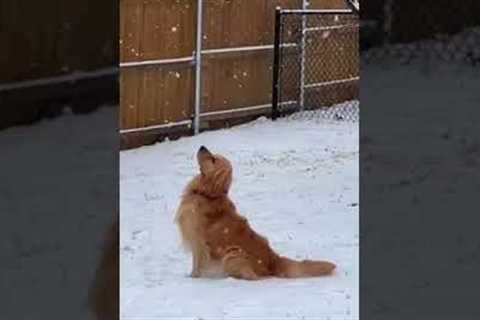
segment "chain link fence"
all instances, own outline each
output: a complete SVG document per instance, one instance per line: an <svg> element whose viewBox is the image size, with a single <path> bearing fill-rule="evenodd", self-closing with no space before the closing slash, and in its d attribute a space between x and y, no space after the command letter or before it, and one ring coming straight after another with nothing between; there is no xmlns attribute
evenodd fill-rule
<svg viewBox="0 0 480 320"><path fill-rule="evenodd" d="M349 10L277 10L276 21L272 107L272 119L295 113L295 117L319 117L332 120L359 121L359 18L357 12Z"/></svg>
<svg viewBox="0 0 480 320"><path fill-rule="evenodd" d="M343 13L332 10L281 10L277 11L276 40L273 83L272 117L276 118L295 113L299 117L318 117L342 120L358 120L359 116L359 69L370 64L381 65L390 62L407 65L420 62L426 65L433 65L437 62L458 63L478 68L480 64L480 1L467 0L459 2L444 0L407 1L393 0L369 0L361 3L361 20L355 11Z"/></svg>

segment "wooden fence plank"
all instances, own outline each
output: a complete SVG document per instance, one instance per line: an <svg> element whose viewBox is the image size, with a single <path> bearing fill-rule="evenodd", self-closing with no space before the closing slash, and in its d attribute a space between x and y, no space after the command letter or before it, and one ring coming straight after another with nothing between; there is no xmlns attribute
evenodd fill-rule
<svg viewBox="0 0 480 320"><path fill-rule="evenodd" d="M203 45L205 49L220 48L273 44L273 31L275 6L279 6L286 9L291 8L300 8L302 0L279 0L273 1L269 0L247 1L228 1L209 0L204 1L205 9Z"/></svg>
<svg viewBox="0 0 480 320"><path fill-rule="evenodd" d="M143 23L142 24L143 16L143 3L139 1L134 1L130 0L121 2L120 13L120 37L119 41L120 49L120 62L131 61L137 61L141 60L140 53L140 46Z"/></svg>
<svg viewBox="0 0 480 320"><path fill-rule="evenodd" d="M121 91L120 96L121 100L120 125L121 129L129 129L162 124L190 119L193 111L193 87L194 83L193 70L191 67L162 68L153 66L154 67L134 68L130 68L122 70L121 77Z"/></svg>
<svg viewBox="0 0 480 320"><path fill-rule="evenodd" d="M271 97L271 81L272 73L271 69L272 61L272 50L266 50L247 53L221 54L209 55L205 60L204 73L203 108L203 112L209 112L270 103Z"/></svg>

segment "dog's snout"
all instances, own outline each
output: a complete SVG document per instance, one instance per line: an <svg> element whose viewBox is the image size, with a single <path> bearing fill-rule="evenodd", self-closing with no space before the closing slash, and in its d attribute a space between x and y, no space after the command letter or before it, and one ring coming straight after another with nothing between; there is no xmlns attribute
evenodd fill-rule
<svg viewBox="0 0 480 320"><path fill-rule="evenodd" d="M199 148L199 152L208 152L208 149L204 146L203 145Z"/></svg>

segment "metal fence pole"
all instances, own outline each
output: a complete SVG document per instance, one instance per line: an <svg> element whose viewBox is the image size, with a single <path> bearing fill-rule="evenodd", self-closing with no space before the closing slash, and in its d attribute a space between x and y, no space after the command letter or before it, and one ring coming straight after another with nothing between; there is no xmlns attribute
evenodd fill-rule
<svg viewBox="0 0 480 320"><path fill-rule="evenodd" d="M305 84L305 48L306 42L305 44L306 30L306 16L302 14L302 24L301 29L302 27L301 34L302 34L301 39L301 59L300 74L301 72L300 79L300 110L303 111L304 109ZM309 5L308 0L303 0L302 5L302 10L306 10L308 6Z"/></svg>
<svg viewBox="0 0 480 320"><path fill-rule="evenodd" d="M279 80L280 46L281 19L281 8L277 6L275 14L275 30L274 37L273 64L272 68L273 72L272 79L272 120L276 120L278 116L279 91Z"/></svg>
<svg viewBox="0 0 480 320"><path fill-rule="evenodd" d="M202 76L201 78L202 66L202 52L203 20L203 0L197 0L197 25L196 40L195 63L195 96L194 117L193 126L195 135L199 134L200 128L201 99L201 92L202 94L201 86Z"/></svg>
<svg viewBox="0 0 480 320"><path fill-rule="evenodd" d="M384 39L384 43L389 44L391 40L391 34L393 15L393 11L395 3L395 1L393 0L386 0L384 3L383 9L384 19L383 23Z"/></svg>

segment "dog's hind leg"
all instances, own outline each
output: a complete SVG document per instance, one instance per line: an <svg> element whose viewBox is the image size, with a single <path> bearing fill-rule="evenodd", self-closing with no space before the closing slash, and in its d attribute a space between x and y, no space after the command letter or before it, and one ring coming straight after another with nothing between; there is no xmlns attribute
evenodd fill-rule
<svg viewBox="0 0 480 320"><path fill-rule="evenodd" d="M237 279L254 280L259 280L260 278L255 272L250 263L245 253L239 247L235 246L236 247L231 247L225 250L224 256L222 260L222 264L224 271L227 275Z"/></svg>

